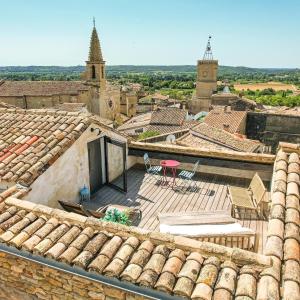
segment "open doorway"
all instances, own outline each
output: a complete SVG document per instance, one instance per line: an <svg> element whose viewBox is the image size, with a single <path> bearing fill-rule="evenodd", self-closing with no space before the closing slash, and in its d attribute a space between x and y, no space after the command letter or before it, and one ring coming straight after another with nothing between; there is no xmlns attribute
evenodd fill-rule
<svg viewBox="0 0 300 300"><path fill-rule="evenodd" d="M109 186L122 192L127 192L126 153L126 142L121 142L110 138L106 136L97 139L88 143L88 152L90 187L90 191L91 195L95 194L105 184L109 185Z"/></svg>

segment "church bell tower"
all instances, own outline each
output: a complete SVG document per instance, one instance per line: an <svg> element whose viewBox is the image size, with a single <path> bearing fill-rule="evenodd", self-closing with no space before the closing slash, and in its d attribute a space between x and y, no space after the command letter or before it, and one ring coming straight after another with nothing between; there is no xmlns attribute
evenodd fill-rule
<svg viewBox="0 0 300 300"><path fill-rule="evenodd" d="M87 80L91 82L100 83L101 81L105 81L105 62L103 59L102 53L101 49L98 34L95 25L95 18L93 21L93 28L91 37L90 41L90 45L88 61L86 61L86 66Z"/></svg>
<svg viewBox="0 0 300 300"><path fill-rule="evenodd" d="M90 41L89 56L86 62L86 67L85 76L86 84L91 87L91 93L89 106L89 110L93 113L97 114L103 117L105 117L106 112L105 103L106 78L105 73L105 62L103 59L100 43L98 35L95 24L95 19L93 19L93 28L91 37Z"/></svg>
<svg viewBox="0 0 300 300"><path fill-rule="evenodd" d="M211 95L217 91L217 79L218 65L218 61L213 59L213 56L211 46L211 35L209 37L205 52L202 60L198 60L197 65L197 73L196 92L196 96L192 99L191 104L191 112L195 114L201 111L208 111L211 104Z"/></svg>

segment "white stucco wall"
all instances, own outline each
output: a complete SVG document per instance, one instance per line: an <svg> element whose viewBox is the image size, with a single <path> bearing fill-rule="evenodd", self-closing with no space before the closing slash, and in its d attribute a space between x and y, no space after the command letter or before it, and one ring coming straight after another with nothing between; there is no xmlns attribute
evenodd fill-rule
<svg viewBox="0 0 300 300"><path fill-rule="evenodd" d="M59 207L57 200L70 201L68 202L79 203L79 190L85 185L89 187L89 179L88 154L87 143L105 135L108 135L122 141L123 138L114 133L106 132L102 131L100 135L96 135L100 132L98 130L91 132L91 127L95 128L99 128L99 126L92 124L68 150L57 160L40 176L34 182L31 186L32 189L25 199L35 203L43 204L52 207ZM102 155L104 155L104 151L102 151Z"/></svg>

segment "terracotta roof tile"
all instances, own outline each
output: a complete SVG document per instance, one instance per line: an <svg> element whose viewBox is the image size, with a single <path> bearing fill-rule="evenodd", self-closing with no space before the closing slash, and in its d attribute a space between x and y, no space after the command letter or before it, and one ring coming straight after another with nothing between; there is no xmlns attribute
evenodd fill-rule
<svg viewBox="0 0 300 300"><path fill-rule="evenodd" d="M89 87L83 83L85 82L77 81L6 81L0 85L0 96L7 97L13 96L17 97L28 96L41 96L64 95L77 95L81 91L87 91Z"/></svg>
<svg viewBox="0 0 300 300"><path fill-rule="evenodd" d="M276 218L277 219L270 219L268 225L268 236L276 236L283 240L284 236L284 224L281 220Z"/></svg>
<svg viewBox="0 0 300 300"><path fill-rule="evenodd" d="M255 141L238 137L233 134L218 128L216 128L205 123L201 123L191 128L189 133L178 140L177 141L178 144L186 145L187 146L202 147L210 149L218 149L223 150L228 149L237 151L248 152L253 152L257 150L261 145L260 143Z"/></svg>
<svg viewBox="0 0 300 300"><path fill-rule="evenodd" d="M271 201L272 206L268 228L268 234L267 243L265 249L265 254L273 257L273 267L267 269L262 272L258 287L257 300L270 299L280 299L280 294L285 300L294 299L300 299L299 282L300 266L299 268L300 254L300 233L299 229L300 219L299 215L300 211L299 198L299 178L300 174L299 161L299 155L294 152L289 154L280 149L277 154L274 170L273 181L273 187ZM283 278L282 288L280 293L281 273ZM286 179L285 173L289 173Z"/></svg>
<svg viewBox="0 0 300 300"><path fill-rule="evenodd" d="M28 186L42 173L63 153L76 141L90 124L94 123L108 130L113 130L102 124L100 118L98 119L91 114L81 113L74 116L73 113L50 110L24 110L20 109L16 110L11 110L4 108L0 108L0 180L11 182L22 182Z"/></svg>
<svg viewBox="0 0 300 300"><path fill-rule="evenodd" d="M300 165L300 159L298 154L296 153L291 153L289 156L289 162L290 164L294 163L298 163L296 164Z"/></svg>
<svg viewBox="0 0 300 300"><path fill-rule="evenodd" d="M256 299L258 300L275 299L280 299L279 282L271 276L267 275L264 276L263 275L259 281L257 289L257 295Z"/></svg>
<svg viewBox="0 0 300 300"><path fill-rule="evenodd" d="M156 111L153 112L151 117L150 124L151 125L175 125L179 126L183 125L184 122L187 114L184 110L176 108L167 108L163 109L160 109Z"/></svg>
<svg viewBox="0 0 300 300"><path fill-rule="evenodd" d="M58 241L56 244L45 253L46 256L53 259L57 259L67 248L74 239L78 236L81 231L79 227L75 226L72 226Z"/></svg>
<svg viewBox="0 0 300 300"><path fill-rule="evenodd" d="M273 204L272 208L271 206L270 218L273 219L278 219L284 222L285 218L285 208L281 205L277 205Z"/></svg>
<svg viewBox="0 0 300 300"><path fill-rule="evenodd" d="M107 241L108 237L103 233L98 233L94 238L90 240L81 253L81 254L76 257L73 262L74 264L83 268L87 267L90 262L105 243ZM89 270L91 271L95 271L100 270L100 272L104 269L105 265L103 267L103 261L101 264L101 258L105 258L102 256L98 256L93 260L89 266ZM106 261L108 262L108 258Z"/></svg>
<svg viewBox="0 0 300 300"><path fill-rule="evenodd" d="M173 289L179 272L185 260L185 255L183 251L179 249L175 249L175 250L171 252L167 261L157 282L155 286L158 290L165 291L169 293L171 293Z"/></svg>
<svg viewBox="0 0 300 300"><path fill-rule="evenodd" d="M224 129L224 125L227 125L227 130L231 133L235 133L239 132L239 129L242 123L246 121L247 112L245 111L230 111L226 112L223 110L218 109L214 109L209 112L207 116L205 117L204 122L209 125L220 129Z"/></svg>
<svg viewBox="0 0 300 300"><path fill-rule="evenodd" d="M300 300L300 289L299 284L293 281L284 281L283 288L283 299L286 300Z"/></svg>
<svg viewBox="0 0 300 300"><path fill-rule="evenodd" d="M286 211L286 216L285 220L286 224L289 223L295 223L293 224L298 225L300 224L299 211L295 209L291 208L287 208Z"/></svg>
<svg viewBox="0 0 300 300"><path fill-rule="evenodd" d="M285 171L286 173L287 169L287 162L284 160L280 160L276 162L275 167L275 172L279 171L280 170Z"/></svg>
<svg viewBox="0 0 300 300"><path fill-rule="evenodd" d="M7 198L0 206L0 226L1 230L0 242L12 246L20 248L31 253L49 258L82 268L89 271L152 288L168 293L194 299L217 299L222 296L229 298L234 296L236 287L238 287L238 296L244 294L250 297L255 289L257 279L256 272L261 272L266 267L270 267L270 259L264 256L238 249L232 249L221 246L163 234L156 234L120 225L105 222L92 218L83 217L78 215L12 198ZM221 259L222 253L226 253L232 261ZM248 287L243 286L247 280L252 284ZM250 266L242 268L238 264L246 264ZM201 252L206 254L205 260Z"/></svg>
<svg viewBox="0 0 300 300"><path fill-rule="evenodd" d="M299 223L286 223L285 226L284 239L292 238L299 241L297 242L300 242L300 234Z"/></svg>
<svg viewBox="0 0 300 300"><path fill-rule="evenodd" d="M221 290L225 290L231 294L232 295L234 295L236 283L237 273L238 269L236 265L233 263L229 261L225 261L221 266L221 270L215 287L216 290L221 289Z"/></svg>
<svg viewBox="0 0 300 300"><path fill-rule="evenodd" d="M277 152L276 158L276 162L280 161L281 160L286 161L287 163L288 159L288 156L286 152L285 153L282 149L278 149L280 150Z"/></svg>
<svg viewBox="0 0 300 300"><path fill-rule="evenodd" d="M283 274L284 272L283 280L286 281L293 281L299 284L300 284L300 266L299 261L292 260L288 260L285 265Z"/></svg>
<svg viewBox="0 0 300 300"><path fill-rule="evenodd" d="M160 133L161 134L166 134L174 132L183 131L188 129L191 128L199 123L198 121L185 121L180 125L167 125L153 124L146 127L147 131L156 131Z"/></svg>
<svg viewBox="0 0 300 300"><path fill-rule="evenodd" d="M272 202L273 206L277 205L281 205L284 209L285 205L285 192L274 192L272 196Z"/></svg>
<svg viewBox="0 0 300 300"><path fill-rule="evenodd" d="M296 173L289 173L287 177L287 180L288 184L290 182L294 182L298 184L299 186L300 184L300 175Z"/></svg>
<svg viewBox="0 0 300 300"><path fill-rule="evenodd" d="M298 197L297 197L294 195L290 195L286 196L286 209L291 208L296 209L294 210L300 211L300 206L299 202Z"/></svg>
<svg viewBox="0 0 300 300"><path fill-rule="evenodd" d="M237 284L236 292L235 294L235 298L240 297L248 297L253 300L256 299L257 287L257 273L250 268L246 266L241 268L240 273Z"/></svg>
<svg viewBox="0 0 300 300"><path fill-rule="evenodd" d="M299 243L298 241L292 238L289 238L285 240L284 247L284 260L294 260L298 262L300 261Z"/></svg>

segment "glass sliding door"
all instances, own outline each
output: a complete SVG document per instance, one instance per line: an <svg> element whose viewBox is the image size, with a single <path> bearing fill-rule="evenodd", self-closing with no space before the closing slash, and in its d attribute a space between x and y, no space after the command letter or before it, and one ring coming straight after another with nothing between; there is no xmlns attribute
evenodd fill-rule
<svg viewBox="0 0 300 300"><path fill-rule="evenodd" d="M107 184L116 189L123 192L127 192L127 185L126 162L126 143L115 140L106 136L105 139L105 148L106 180Z"/></svg>

